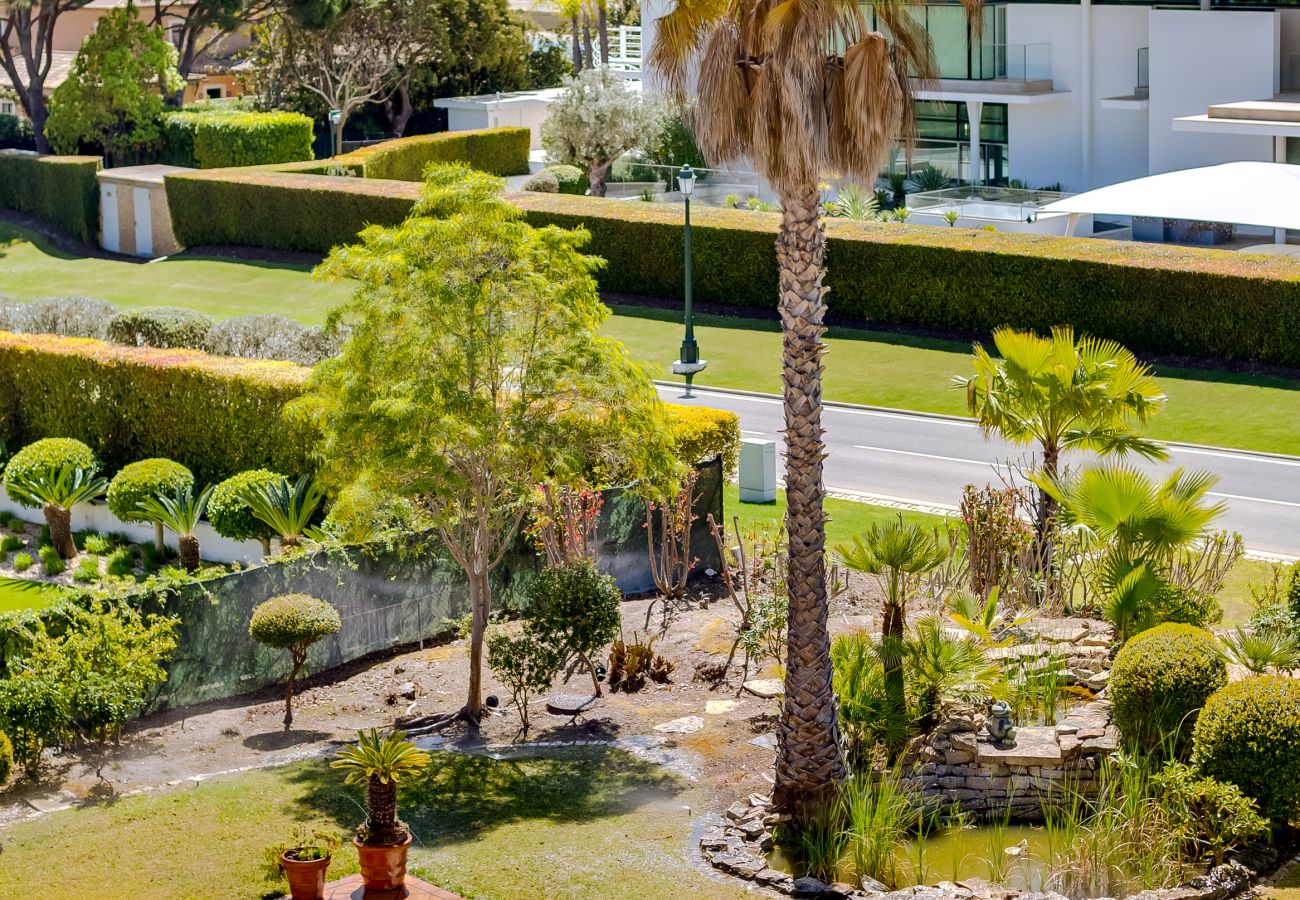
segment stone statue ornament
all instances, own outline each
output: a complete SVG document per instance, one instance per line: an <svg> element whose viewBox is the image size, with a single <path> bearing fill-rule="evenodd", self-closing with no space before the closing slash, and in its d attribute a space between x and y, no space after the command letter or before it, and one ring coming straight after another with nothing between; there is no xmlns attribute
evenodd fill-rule
<svg viewBox="0 0 1300 900"><path fill-rule="evenodd" d="M1016 730L1012 721L1010 705L1004 701L996 701L991 705L986 727L990 736L995 743L1003 747L1015 746Z"/></svg>

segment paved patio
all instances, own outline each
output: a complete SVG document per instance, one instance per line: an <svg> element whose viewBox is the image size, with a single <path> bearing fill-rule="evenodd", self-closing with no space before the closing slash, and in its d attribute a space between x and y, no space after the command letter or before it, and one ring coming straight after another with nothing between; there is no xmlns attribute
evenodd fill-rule
<svg viewBox="0 0 1300 900"><path fill-rule="evenodd" d="M407 897L411 900L464 900L464 898L408 874L404 888L387 891L365 891L361 875L355 874L325 885L325 900L402 900Z"/></svg>

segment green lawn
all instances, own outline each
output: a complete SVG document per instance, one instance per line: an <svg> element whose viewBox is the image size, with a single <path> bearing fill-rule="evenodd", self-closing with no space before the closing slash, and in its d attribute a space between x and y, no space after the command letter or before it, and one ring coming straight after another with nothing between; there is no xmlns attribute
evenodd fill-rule
<svg viewBox="0 0 1300 900"><path fill-rule="evenodd" d="M424 776L404 790L401 814L416 836L410 859L413 872L468 898L582 898L686 896L708 900L741 900L745 890L713 881L688 865L686 847L693 818L686 805L701 806L684 782L660 768L615 750L583 749L545 759L505 761L439 752ZM277 893L258 873L267 846L285 838L299 821L342 835L362 817L360 788L342 787L340 777L319 760L278 769L257 771L52 814L0 829L0 896L47 897L54 882L59 896L95 900L130 896L140 898L256 898ZM333 880L356 871L355 852L347 844L337 852L328 876Z"/></svg>
<svg viewBox="0 0 1300 900"><path fill-rule="evenodd" d="M0 578L0 613L30 609L37 609L52 605L60 599L70 595L69 591L63 587L14 578Z"/></svg>
<svg viewBox="0 0 1300 900"><path fill-rule="evenodd" d="M349 294L347 285L313 282L306 267L212 258L185 257L146 264L72 257L58 252L26 230L0 222L0 290L22 299L61 294L85 294L124 305L181 305L218 317L276 311L314 325ZM1166 368L1157 373L1170 399L1165 411L1151 421L1149 434L1157 438L1300 455L1300 380ZM831 329L824 390L826 399L950 414L964 413L962 395L950 389L950 377L970 371L968 347L962 343L865 330ZM779 392L780 333L775 322L700 315L696 334L710 367L698 377L697 384ZM681 339L680 315L672 311L619 307L605 331L625 343L633 354L666 378Z"/></svg>

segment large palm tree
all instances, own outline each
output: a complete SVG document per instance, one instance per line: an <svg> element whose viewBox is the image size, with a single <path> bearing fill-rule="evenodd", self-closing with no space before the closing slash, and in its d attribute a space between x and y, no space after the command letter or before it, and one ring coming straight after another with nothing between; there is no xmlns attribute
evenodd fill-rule
<svg viewBox="0 0 1300 900"><path fill-rule="evenodd" d="M784 333L782 361L785 408L789 619L784 701L779 731L774 803L800 819L818 808L845 773L832 685L827 618L821 381L823 345L825 236L820 217L819 182L832 173L872 184L899 135L911 134L910 76L930 77L936 70L929 37L906 0L880 0L871 6L887 35L871 29L859 0L678 0L658 26L648 63L677 101L695 92L694 136L705 158L717 165L746 159L777 192L782 212L776 250L779 267L779 304ZM983 0L962 0L971 10Z"/></svg>
<svg viewBox="0 0 1300 900"><path fill-rule="evenodd" d="M1165 398L1150 370L1117 342L1085 336L1076 339L1072 327L1053 328L1050 337L1003 328L993 333L996 358L978 343L973 347L974 377L954 377L954 384L966 392L968 408L985 432L995 432L1017 445L1037 444L1042 455L1041 472L1050 480L1058 478L1061 452L1070 449L1092 450L1103 455L1133 453L1149 459L1163 459L1167 455L1161 445L1141 437L1135 430L1161 409ZM1041 490L1036 514L1039 544L1048 548L1056 501L1050 493Z"/></svg>

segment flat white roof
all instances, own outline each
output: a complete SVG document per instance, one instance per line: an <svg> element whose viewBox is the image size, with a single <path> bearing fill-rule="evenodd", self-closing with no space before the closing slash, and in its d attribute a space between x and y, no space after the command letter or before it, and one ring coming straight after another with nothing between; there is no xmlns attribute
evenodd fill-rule
<svg viewBox="0 0 1300 900"><path fill-rule="evenodd" d="M1215 222L1276 228L1300 229L1300 166L1279 163L1242 161L1160 174L1112 185L1059 200L1042 207L1039 211L1085 214L1102 214Z"/></svg>

